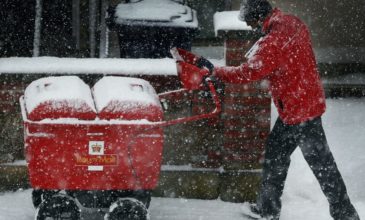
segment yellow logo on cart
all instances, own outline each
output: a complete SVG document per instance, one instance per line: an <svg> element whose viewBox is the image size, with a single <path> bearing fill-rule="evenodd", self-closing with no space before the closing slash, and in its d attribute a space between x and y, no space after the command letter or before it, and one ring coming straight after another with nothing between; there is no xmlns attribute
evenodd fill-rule
<svg viewBox="0 0 365 220"><path fill-rule="evenodd" d="M117 155L113 154L105 154L105 145L104 141L89 141L88 148L88 154L82 153L83 154L77 153L75 155L75 159L76 165L83 166L104 166L117 165Z"/></svg>
<svg viewBox="0 0 365 220"><path fill-rule="evenodd" d="M97 156L85 155L77 155L76 153L75 157L77 166L78 165L86 166L91 165L117 165L117 155L103 155Z"/></svg>

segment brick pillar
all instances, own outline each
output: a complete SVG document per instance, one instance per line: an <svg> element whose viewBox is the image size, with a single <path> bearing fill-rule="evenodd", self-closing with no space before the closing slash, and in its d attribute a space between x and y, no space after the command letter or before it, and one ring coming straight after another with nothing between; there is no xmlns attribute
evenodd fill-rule
<svg viewBox="0 0 365 220"><path fill-rule="evenodd" d="M217 168L221 166L222 160L223 132L222 131L223 123L220 116L218 116L213 118L197 121L194 128L197 132L196 141L196 146L198 148L195 161L192 161L192 165L196 167L211 168ZM215 106L211 97L207 92L195 92L193 96L192 105L192 114L194 115L206 113L213 111ZM218 87L218 95L220 95L222 101L223 97L219 93L220 89Z"/></svg>
<svg viewBox="0 0 365 220"><path fill-rule="evenodd" d="M267 84L265 81L261 81L243 85L241 84L226 84L222 118L224 126L223 130L223 164L225 172L222 179L221 196L222 200L238 202L247 201L255 201L260 180L261 168L260 160L264 150L264 146L270 130L270 115L271 99L268 93ZM244 30L226 30L218 32L219 36L223 37L226 63L227 66L238 66L246 61L244 55L256 41L258 37L254 35L252 31Z"/></svg>

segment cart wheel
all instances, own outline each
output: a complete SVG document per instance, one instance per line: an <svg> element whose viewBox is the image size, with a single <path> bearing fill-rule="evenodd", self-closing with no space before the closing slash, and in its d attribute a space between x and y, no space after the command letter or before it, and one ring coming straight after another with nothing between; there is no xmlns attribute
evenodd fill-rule
<svg viewBox="0 0 365 220"><path fill-rule="evenodd" d="M147 195L141 200L144 204L147 209L149 208L151 200L151 194Z"/></svg>
<svg viewBox="0 0 365 220"><path fill-rule="evenodd" d="M32 194L32 201L35 208L39 208L38 207L42 202L43 201L48 199L55 195L60 191L58 190L47 190L37 189L33 189Z"/></svg>
<svg viewBox="0 0 365 220"><path fill-rule="evenodd" d="M39 208L38 207L41 203L42 202L42 198L43 190L35 189L32 192L32 201L35 208Z"/></svg>
<svg viewBox="0 0 365 220"><path fill-rule="evenodd" d="M132 198L123 198L114 203L110 206L110 211L106 218L108 220L147 220L149 219L149 215L146 207L142 202Z"/></svg>
<svg viewBox="0 0 365 220"><path fill-rule="evenodd" d="M37 210L36 216L35 220L80 220L81 218L81 213L75 201L71 198L61 195L56 195L42 202L39 206Z"/></svg>
<svg viewBox="0 0 365 220"><path fill-rule="evenodd" d="M143 203L147 209L149 208L151 200L151 191L140 190L135 192L133 198L135 198Z"/></svg>

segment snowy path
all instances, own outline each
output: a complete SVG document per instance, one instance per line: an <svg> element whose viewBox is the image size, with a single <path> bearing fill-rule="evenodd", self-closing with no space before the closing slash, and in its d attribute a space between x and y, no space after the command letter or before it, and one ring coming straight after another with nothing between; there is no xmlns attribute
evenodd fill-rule
<svg viewBox="0 0 365 220"><path fill-rule="evenodd" d="M365 141L365 98L361 99L357 99L327 100L328 108L326 113L323 118L324 126L330 146L347 185L348 191L353 202L359 212L361 218L365 220L365 149L364 145ZM283 207L281 220L331 220L328 209L328 204L321 192L319 186L304 160L300 152L296 151L292 156L292 163L289 171L288 180L284 191L283 200ZM152 220L245 220L240 211L240 204L229 203L215 200L172 199L170 198L153 198L150 210ZM0 220L33 220L34 210L31 203L30 190L25 190L12 193L6 193L0 194ZM275 111L272 117L277 117Z"/></svg>

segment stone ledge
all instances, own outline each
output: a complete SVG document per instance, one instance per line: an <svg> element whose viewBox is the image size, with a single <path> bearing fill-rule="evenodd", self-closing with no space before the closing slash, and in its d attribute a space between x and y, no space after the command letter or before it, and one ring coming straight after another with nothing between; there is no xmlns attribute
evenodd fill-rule
<svg viewBox="0 0 365 220"><path fill-rule="evenodd" d="M365 85L358 85L338 84L325 84L324 87L326 97L332 98L339 97L364 97L365 95Z"/></svg>
<svg viewBox="0 0 365 220"><path fill-rule="evenodd" d="M221 169L206 169L194 168L191 170L184 170L180 171L176 170L163 170L161 173L158 187L153 191L153 196L158 197L170 197L177 198L181 197L185 198L202 199L216 199L220 197L223 201L235 202L254 201L256 197L260 179L261 170L224 171ZM16 190L20 188L30 188L27 167L24 165L14 165L2 164L0 167L0 191L5 191Z"/></svg>
<svg viewBox="0 0 365 220"><path fill-rule="evenodd" d="M222 201L233 202L255 202L259 188L261 177L260 172L228 172L222 174L221 178L222 182L221 181L220 197Z"/></svg>
<svg viewBox="0 0 365 220"><path fill-rule="evenodd" d="M28 171L26 166L10 165L0 165L0 191L16 190L20 188L28 188L30 187L28 177Z"/></svg>
<svg viewBox="0 0 365 220"><path fill-rule="evenodd" d="M168 197L179 198L177 197L200 199L216 199L219 197L220 179L220 175L218 172L200 171L162 171L160 176L159 185L154 191L153 195L159 197Z"/></svg>

